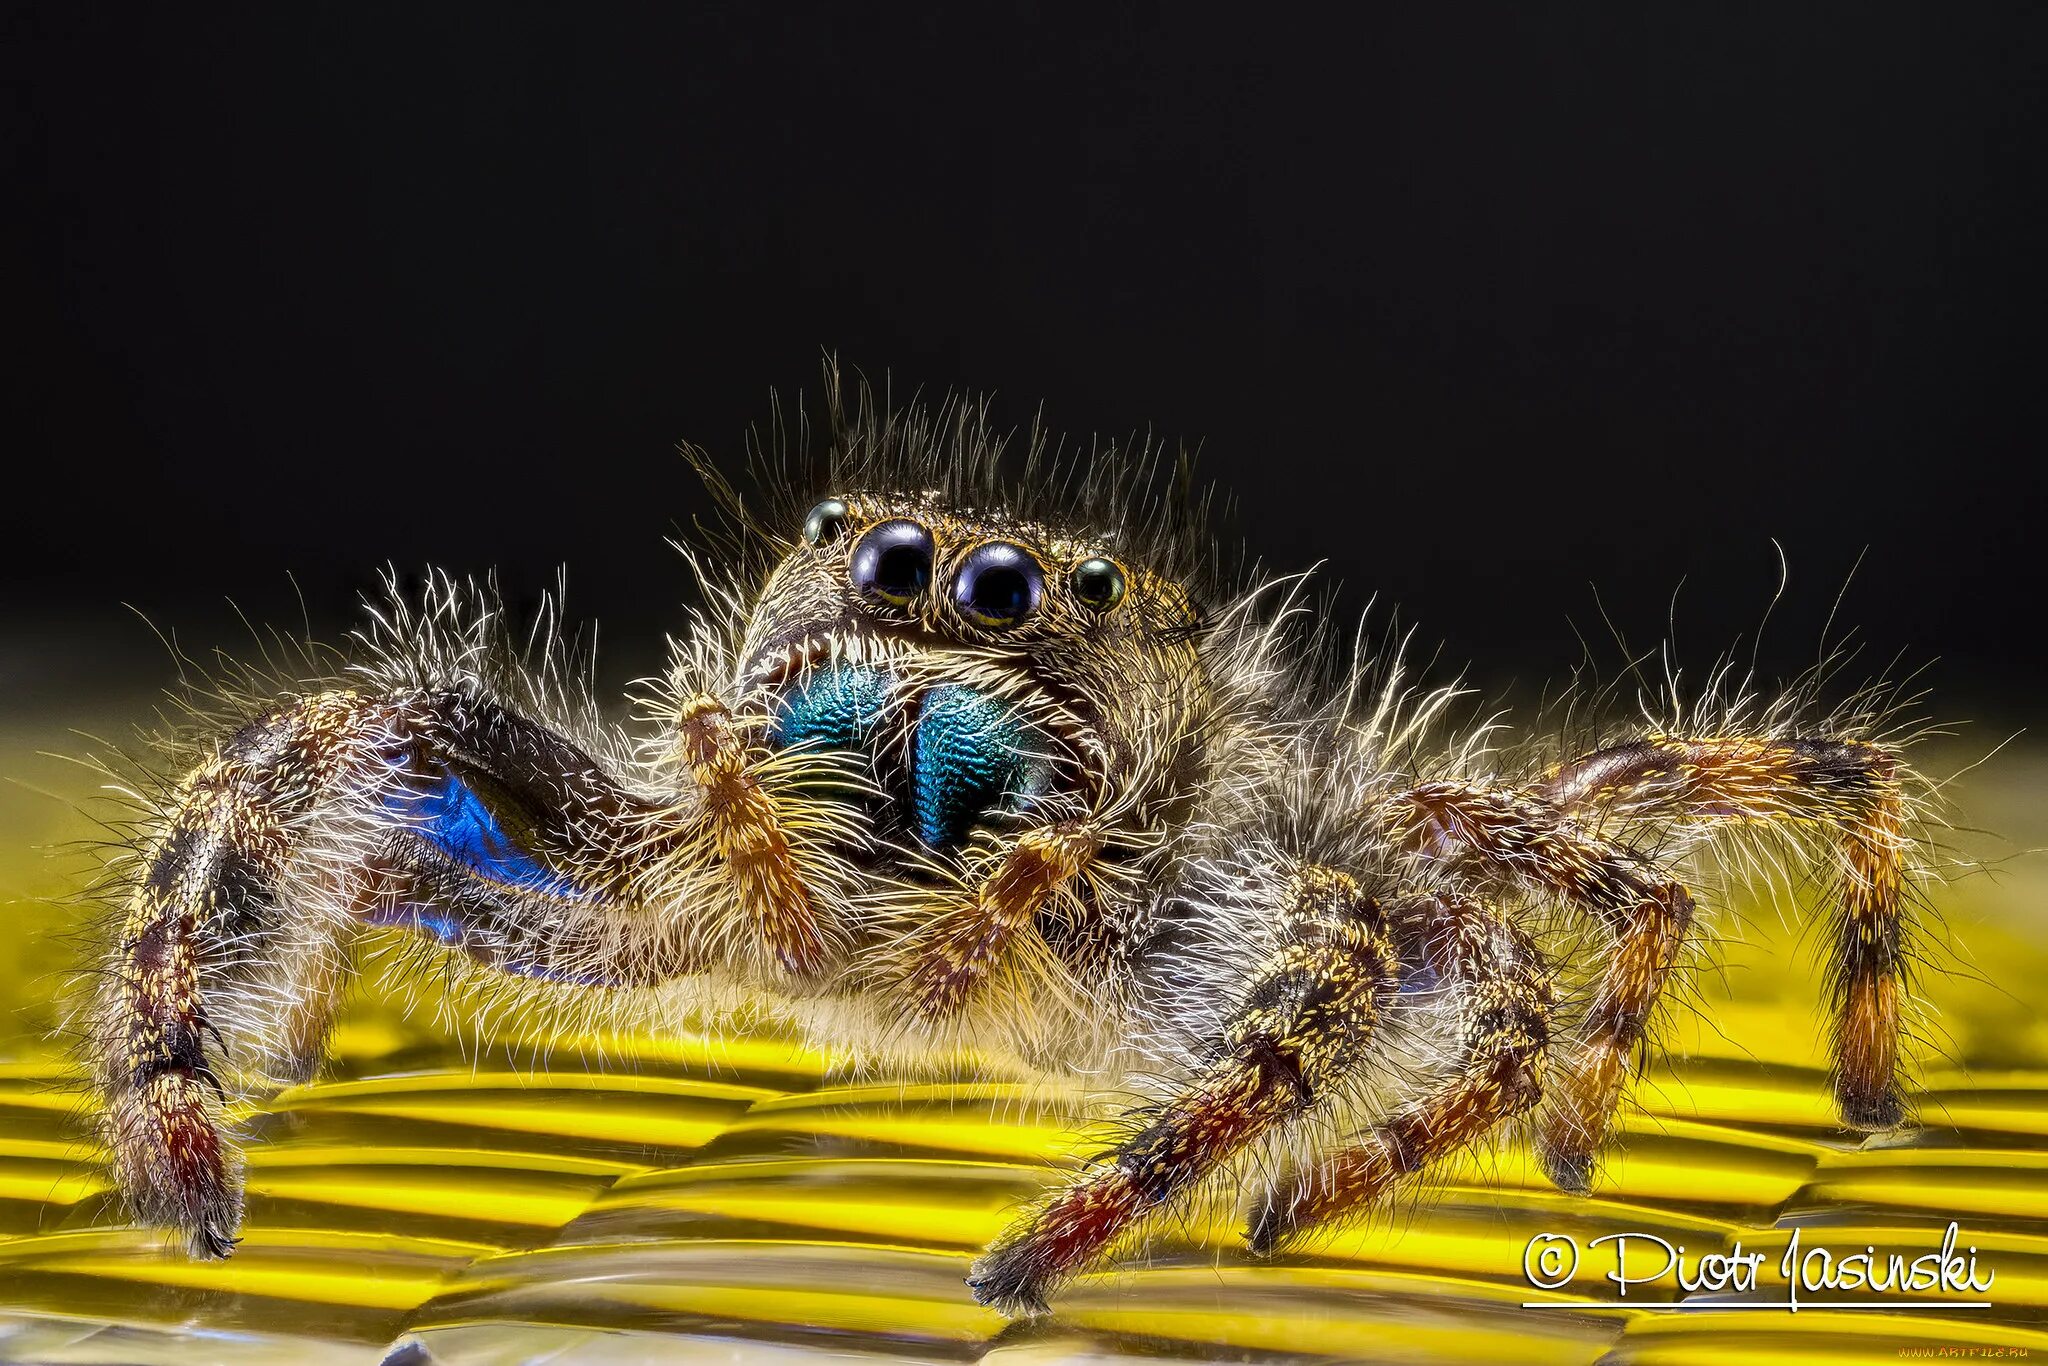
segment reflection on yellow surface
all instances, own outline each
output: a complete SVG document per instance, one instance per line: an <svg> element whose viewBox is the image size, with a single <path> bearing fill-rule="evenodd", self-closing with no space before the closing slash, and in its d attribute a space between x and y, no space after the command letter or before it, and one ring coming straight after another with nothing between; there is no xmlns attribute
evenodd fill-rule
<svg viewBox="0 0 2048 1366"><path fill-rule="evenodd" d="M31 849L90 833L63 805L21 787L1 793L0 893L6 901L0 948L11 1025L0 1033L0 1360L363 1361L400 1343L402 1360L461 1362L770 1359L831 1351L935 1361L1255 1357L1518 1362L1861 1361L1956 1349L2048 1351L2048 896L2048 875L2024 858L1943 896L1955 970L1922 981L1942 1032L1927 1051L1921 1132L1860 1145L1833 1126L1809 958L1768 911L1702 983L1709 1014L1674 1031L1679 1056L1643 1080L1625 1144L1593 1199L1559 1195L1516 1150L1477 1153L1439 1174L1432 1197L1375 1226L1319 1233L1268 1263L1238 1253L1234 1208L1207 1209L1155 1232L1143 1265L1083 1278L1044 1322L1011 1325L968 1299L961 1277L1009 1212L1084 1152L1087 1118L1059 1087L839 1081L821 1058L777 1037L571 1040L551 1046L506 1029L468 1057L418 1012L367 991L337 1034L333 1079L283 1092L251 1112L248 1237L229 1264L196 1265L122 1223L88 1139L91 1121L62 1052L46 1038L67 949L49 938L78 865ZM1638 1290L1629 1309L1526 1309L1527 1302L1615 1298L1597 1258L1544 1292L1523 1278L1524 1249L1535 1235L1657 1234L1693 1258L1737 1246L1778 1258L1796 1227L1808 1247L1926 1251L1953 1219L1995 1277L1991 1310L1814 1309L1655 1313L1640 1306L1675 1298L1669 1283ZM2034 800L2048 763L2008 757L1956 797L1975 824L2004 832L1979 855L2048 843ZM5 749L20 770L38 742L18 736ZM36 785L81 793L53 764Z"/></svg>

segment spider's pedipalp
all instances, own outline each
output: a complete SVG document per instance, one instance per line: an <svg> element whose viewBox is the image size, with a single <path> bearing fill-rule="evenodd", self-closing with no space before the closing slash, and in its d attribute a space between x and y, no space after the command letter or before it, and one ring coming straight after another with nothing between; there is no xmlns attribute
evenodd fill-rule
<svg viewBox="0 0 2048 1366"><path fill-rule="evenodd" d="M719 858L736 891L740 911L783 972L797 978L813 975L826 964L828 927L800 873L774 800L763 789L747 747L731 725L729 708L715 697L701 693L684 701L676 715L677 751L702 792L702 815Z"/></svg>
<svg viewBox="0 0 2048 1366"><path fill-rule="evenodd" d="M961 1010L971 996L986 983L1010 951L1013 937L1032 932L1035 921L1057 894L1079 877L1103 846L1100 831L1081 821L1067 821L1019 835L995 861L993 868L964 901L946 909L912 933L903 980L911 995L911 1009L924 1020L941 1021Z"/></svg>

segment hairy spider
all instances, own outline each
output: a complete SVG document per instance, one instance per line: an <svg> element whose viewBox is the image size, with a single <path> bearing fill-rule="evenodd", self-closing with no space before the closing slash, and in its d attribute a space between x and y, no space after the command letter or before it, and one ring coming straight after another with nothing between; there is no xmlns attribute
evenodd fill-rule
<svg viewBox="0 0 2048 1366"><path fill-rule="evenodd" d="M1582 1193L1691 927L1701 877L1755 863L1706 857L1743 828L1833 872L1825 904L1836 1100L1846 1127L1880 1131L1903 1122L1902 1016L1915 823L1929 790L1900 760L1889 708L1870 701L1819 720L1807 681L1773 701L1727 683L1678 720L1509 751L1444 721L1455 691L1412 689L1386 660L1337 669L1288 582L1215 591L1199 502L1142 496L1156 461L1111 450L1065 459L1034 432L1017 470L973 402L890 413L828 372L828 457L762 467L789 505L764 518L710 474L740 533L700 575L710 593L643 705L638 741L604 719L559 660L501 649L490 595L433 578L425 605L380 611L349 668L247 709L200 744L153 812L125 880L86 1030L119 1182L139 1219L183 1231L194 1257L228 1257L242 1219L241 1164L224 1112L231 1097L313 1074L364 930L400 926L461 983L603 1021L633 1010L664 1023L772 1010L841 1051L905 1059L957 1050L1088 1075L1129 1100L1115 1146L1017 1219L972 1268L975 1297L1013 1313L1039 1310L1063 1280L1211 1178L1259 1186L1246 1201L1252 1249L1385 1202L1401 1182L1510 1121L1528 1119L1552 1180Z"/></svg>

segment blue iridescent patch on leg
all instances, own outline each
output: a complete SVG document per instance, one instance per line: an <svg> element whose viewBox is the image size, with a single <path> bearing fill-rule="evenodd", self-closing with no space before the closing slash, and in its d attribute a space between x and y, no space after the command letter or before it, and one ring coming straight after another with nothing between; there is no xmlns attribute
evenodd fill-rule
<svg viewBox="0 0 2048 1366"><path fill-rule="evenodd" d="M513 891L580 901L592 900L592 894L537 860L507 835L500 821L470 785L453 774L446 773L416 781L390 799L389 808L404 821L406 827L459 868L487 883ZM365 919L373 925L414 930L445 946L485 958L506 973L561 983L594 986L614 984L602 973L566 973L532 963L511 952L511 945L482 936L457 908L432 903L408 901L394 905L378 904L368 909Z"/></svg>
<svg viewBox="0 0 2048 1366"><path fill-rule="evenodd" d="M498 820L470 786L452 774L442 774L425 785L413 787L395 801L409 828L454 862L486 878L520 890L567 897L583 895L574 883L540 863L507 836Z"/></svg>
<svg viewBox="0 0 2048 1366"><path fill-rule="evenodd" d="M1023 721L1012 705L963 685L944 685L928 689L921 699L915 734L913 769L914 812L918 837L931 849L957 848L974 825L993 812L1016 809L1048 789L1052 775L1052 761L1043 753L1044 737Z"/></svg>
<svg viewBox="0 0 2048 1366"><path fill-rule="evenodd" d="M433 907L409 905L403 909L403 913L396 917L373 910L370 923L381 925L400 925L420 931L447 947L464 947L467 937L467 926L453 911Z"/></svg>

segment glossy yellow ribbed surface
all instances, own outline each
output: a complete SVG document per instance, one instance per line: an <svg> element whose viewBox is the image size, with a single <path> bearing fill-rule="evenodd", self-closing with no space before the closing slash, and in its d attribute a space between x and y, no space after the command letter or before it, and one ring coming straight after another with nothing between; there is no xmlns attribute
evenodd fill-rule
<svg viewBox="0 0 2048 1366"><path fill-rule="evenodd" d="M1517 1151L1478 1153L1440 1175L1436 1196L1375 1227L1318 1234L1269 1263L1236 1252L1234 1210L1203 1211L1157 1232L1144 1266L1084 1278L1043 1322L1009 1325L967 1298L962 1275L1011 1210L1088 1149L1072 1090L1049 1085L837 1082L823 1059L779 1038L583 1039L545 1045L511 1025L468 1057L432 1026L432 1005L408 1015L371 991L337 1032L333 1079L289 1090L251 1111L248 1236L231 1263L198 1266L125 1226L90 1146L91 1109L48 1031L64 948L39 935L73 912L40 900L65 889L76 865L29 849L86 832L63 806L20 790L0 792L0 960L11 1024L0 1030L0 1361L372 1361L398 1343L422 1362L794 1359L823 1352L929 1362L1309 1358L1515 1362L1865 1361L2048 1348L2048 875L2027 859L1944 893L1947 973L1923 979L1942 1053L1926 1068L1925 1128L1909 1140L1858 1146L1833 1125L1810 959L1769 911L1702 984L1707 1014L1674 1030L1681 1057L1644 1079L1623 1150L1590 1200L1557 1194ZM1996 1277L1991 1312L1533 1310L1525 1302L1614 1296L1593 1265L1553 1294L1530 1289L1522 1251L1534 1234L1654 1233L1697 1254L1741 1244L1776 1259L1795 1225L1808 1246L1932 1249L1952 1218ZM2022 755L1956 793L1972 822L2004 833L1985 853L2048 843L2038 797L2048 766Z"/></svg>

